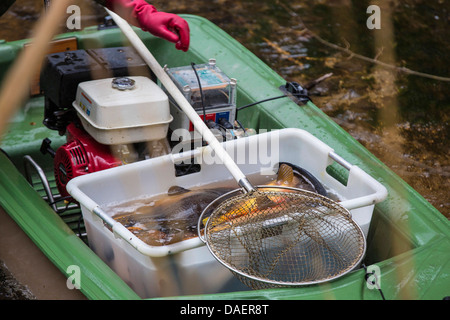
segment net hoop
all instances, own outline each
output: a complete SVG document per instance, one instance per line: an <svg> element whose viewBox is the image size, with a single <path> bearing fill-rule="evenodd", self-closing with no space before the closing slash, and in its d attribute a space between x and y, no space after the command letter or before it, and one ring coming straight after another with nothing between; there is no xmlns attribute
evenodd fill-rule
<svg viewBox="0 0 450 320"><path fill-rule="evenodd" d="M349 211L337 202L316 193L292 187L274 186L258 186L256 192L268 192L267 190L272 189L270 192L288 192L298 194L306 199L312 199L318 201L338 210L341 215L348 223L344 228L351 228L351 232L356 234L357 238L356 240L357 244L351 244L350 247L356 246L355 253L352 252L352 257L351 262L338 272L332 275L319 277L315 279L310 279L294 281L282 281L254 275L244 271L232 265L227 259L216 253L217 244L211 243L211 224L214 217L219 215L221 209L229 203L251 195L240 189L233 190L221 196L207 206L200 216L198 224L198 233L199 237L206 245L211 253L217 261L227 268L234 274L244 283L250 287L256 289L276 287L293 287L317 284L334 280L341 277L354 270L359 266L366 253L366 238L362 230L358 224L354 222ZM210 213L209 217L204 224L203 230L201 226L205 219L204 217ZM265 221L260 223L266 223Z"/></svg>

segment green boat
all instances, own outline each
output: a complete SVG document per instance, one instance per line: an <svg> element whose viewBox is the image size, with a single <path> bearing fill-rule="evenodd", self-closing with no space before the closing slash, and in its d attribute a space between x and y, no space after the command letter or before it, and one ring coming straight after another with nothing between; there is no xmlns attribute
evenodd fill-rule
<svg viewBox="0 0 450 320"><path fill-rule="evenodd" d="M247 290L184 296L168 297L168 299L242 299L301 300L305 299L388 300L403 299L440 300L450 296L450 223L440 212L333 121L309 100L301 102L284 98L262 102L239 112L238 119L245 128L264 129L300 128L305 130L334 149L342 158L361 169L387 188L388 198L375 206L367 238L367 248L363 266L335 280L320 284L290 288L279 288L259 290ZM45 97L34 93L11 121L8 129L1 142L0 165L0 205L67 279L71 276L70 266L78 265L83 276L80 291L87 299L140 299L139 295L90 249L83 231L83 224L79 207L63 207L48 195L57 194L52 158L42 152L42 143L47 137L51 142L51 147L55 149L67 142L65 137L43 125ZM230 77L238 80L236 105L242 106L279 96L286 81L230 36L206 19L197 16L182 15L189 23L192 35L190 50L186 53L175 50L172 44L139 30L138 34L162 66L176 67L203 63L214 57L222 71ZM104 28L90 27L80 31L58 35L57 40L73 39L77 49L115 48L127 45L126 37L115 27ZM29 40L0 43L0 70L2 77ZM379 277L370 286L367 268L377 267ZM339 168L329 168L336 177L345 180L345 173Z"/></svg>

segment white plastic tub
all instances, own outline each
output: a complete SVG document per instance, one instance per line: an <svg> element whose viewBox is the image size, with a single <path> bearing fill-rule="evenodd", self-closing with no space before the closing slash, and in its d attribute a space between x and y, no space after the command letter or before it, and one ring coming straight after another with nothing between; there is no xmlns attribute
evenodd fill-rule
<svg viewBox="0 0 450 320"><path fill-rule="evenodd" d="M80 203L91 248L140 295L145 298L149 297L222 292L228 290L245 289L238 281L232 277L231 272L215 260L201 240L196 238L165 246L149 246L137 238L122 225L111 218L109 213L102 210L100 206L142 197L166 193L171 186L177 185L186 188L198 187L220 181L233 181L225 166L214 159L209 148L204 148L191 151L159 157L78 177L71 180L67 186L68 192ZM367 235L375 203L385 200L387 189L359 168L351 165L334 153L333 149L302 129L283 129L227 142L223 144L244 173L250 176L258 173L269 174L279 162L289 162L307 170L320 180L324 186L338 196L343 206L350 210L353 218ZM201 172L175 177L174 163L193 157L201 164ZM327 173L327 167L336 162L349 171L346 186Z"/></svg>

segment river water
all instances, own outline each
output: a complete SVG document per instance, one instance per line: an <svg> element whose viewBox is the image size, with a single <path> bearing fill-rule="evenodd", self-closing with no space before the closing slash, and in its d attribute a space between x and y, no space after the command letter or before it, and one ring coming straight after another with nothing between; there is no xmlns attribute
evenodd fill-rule
<svg viewBox="0 0 450 320"><path fill-rule="evenodd" d="M450 64L448 60L450 45L450 0L404 0L400 1L322 0L182 0L172 1L154 0L153 4L162 11L196 14L208 18L234 37L287 80L305 84L327 74L333 74L310 90L310 95L314 103L436 207L445 217L450 218L450 172L449 147L450 82L432 76L450 77ZM0 20L0 38L9 41L27 37L43 7L43 0L18 0ZM82 27L100 23L104 14L102 8L88 0L73 1L82 8ZM371 15L366 12L369 4L377 4L380 9L380 29L368 29L366 22ZM432 77L411 74L400 67L428 74ZM377 63L383 62L395 68Z"/></svg>

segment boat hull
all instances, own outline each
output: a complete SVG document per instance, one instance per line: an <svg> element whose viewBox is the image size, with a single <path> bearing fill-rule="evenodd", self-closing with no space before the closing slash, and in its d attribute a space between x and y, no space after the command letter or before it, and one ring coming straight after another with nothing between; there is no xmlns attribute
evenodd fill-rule
<svg viewBox="0 0 450 320"><path fill-rule="evenodd" d="M335 152L382 183L388 189L388 196L386 200L376 205L369 231L366 265L375 265L381 276L381 288L386 299L441 299L448 295L450 284L450 257L447 252L450 245L450 223L443 215L392 171L333 121L311 102L301 106L287 99L279 99L242 110L238 116L240 121L257 131L285 128L302 128L334 148ZM0 204L33 241L40 248L62 273L69 277L68 268L73 265L79 266L84 277L80 290L89 299L139 299L136 293L93 253L89 248L48 205L24 177L23 156L30 155L43 166L44 170L52 172L48 156L42 155L39 151L42 140L49 136L55 149L64 142L64 138L42 126L44 97L34 97L17 113L1 143L1 147L8 155L0 153ZM224 73L238 80L237 105L243 105L280 95L280 88L286 81L240 44L219 28L207 20L198 16L184 15L190 26L192 36L190 50L186 53L174 49L172 44L156 38L139 30L140 36L161 64L173 67L205 62L214 57ZM381 299L379 291L365 281L365 269L359 269L341 278L323 285L316 285L299 288L284 288L273 290L247 291L195 296L195 298L238 299ZM79 48L91 48L123 46L126 40L117 28L102 30L92 27L78 32L62 35L58 38L75 37ZM27 40L0 44L0 72L4 74ZM330 168L337 177L345 175L337 169Z"/></svg>

